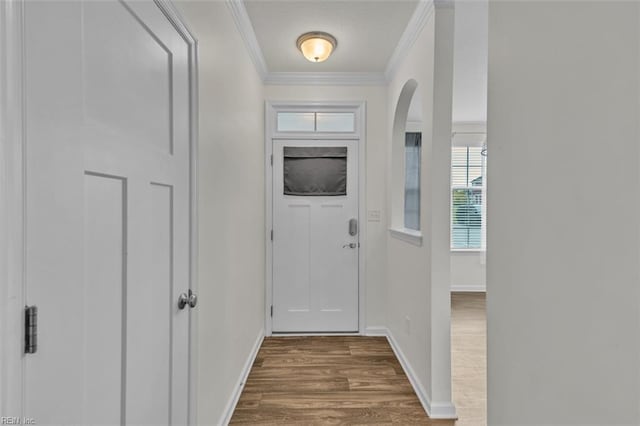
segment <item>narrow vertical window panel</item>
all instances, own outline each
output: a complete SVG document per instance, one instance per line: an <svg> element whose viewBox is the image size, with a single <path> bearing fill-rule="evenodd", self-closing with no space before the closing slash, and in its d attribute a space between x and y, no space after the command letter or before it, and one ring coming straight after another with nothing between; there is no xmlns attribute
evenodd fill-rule
<svg viewBox="0 0 640 426"><path fill-rule="evenodd" d="M421 159L421 133L406 133L405 138L405 179L404 228L420 231L420 181L421 169L420 165Z"/></svg>
<svg viewBox="0 0 640 426"><path fill-rule="evenodd" d="M316 130L319 132L355 132L355 113L319 113L316 114Z"/></svg>
<svg viewBox="0 0 640 426"><path fill-rule="evenodd" d="M452 189L451 196L451 248L455 250L464 249L480 249L484 247L485 210L486 206L484 198L485 183L486 159L481 153L483 147L467 146L453 146L452 151L451 178Z"/></svg>
<svg viewBox="0 0 640 426"><path fill-rule="evenodd" d="M315 113L297 112L278 112L277 117L277 130L281 132L315 132Z"/></svg>

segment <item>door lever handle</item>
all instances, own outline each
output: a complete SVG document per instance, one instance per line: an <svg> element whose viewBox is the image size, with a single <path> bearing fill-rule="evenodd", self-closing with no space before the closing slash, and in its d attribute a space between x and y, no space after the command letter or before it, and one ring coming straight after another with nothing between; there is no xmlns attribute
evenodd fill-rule
<svg viewBox="0 0 640 426"><path fill-rule="evenodd" d="M350 243L343 245L343 248L349 248L353 249L357 248L358 244L356 243Z"/></svg>

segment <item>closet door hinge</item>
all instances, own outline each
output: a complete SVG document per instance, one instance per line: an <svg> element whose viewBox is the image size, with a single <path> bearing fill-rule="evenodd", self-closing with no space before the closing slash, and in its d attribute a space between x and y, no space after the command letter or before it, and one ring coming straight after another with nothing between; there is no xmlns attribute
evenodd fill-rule
<svg viewBox="0 0 640 426"><path fill-rule="evenodd" d="M37 349L37 308L34 304L34 306L25 306L25 339L24 354L32 354L36 353Z"/></svg>
<svg viewBox="0 0 640 426"><path fill-rule="evenodd" d="M273 305L271 305L270 308L270 316L273 317Z"/></svg>
<svg viewBox="0 0 640 426"><path fill-rule="evenodd" d="M274 238L274 233L272 229L270 232L270 238L272 242Z"/></svg>
<svg viewBox="0 0 640 426"><path fill-rule="evenodd" d="M271 155L270 158L270 163L272 167L273 165L273 155Z"/></svg>

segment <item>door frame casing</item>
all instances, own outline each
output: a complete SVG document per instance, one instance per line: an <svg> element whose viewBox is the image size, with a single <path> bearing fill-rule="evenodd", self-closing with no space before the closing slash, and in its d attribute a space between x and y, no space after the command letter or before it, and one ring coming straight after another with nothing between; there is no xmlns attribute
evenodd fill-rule
<svg viewBox="0 0 640 426"><path fill-rule="evenodd" d="M25 0L9 0L0 2L0 332L0 410L3 416L28 417L24 410L25 389L24 382L24 327L23 310L26 303L26 279L25 246L27 225L26 220L26 118L25 77L24 10ZM190 201L189 228L190 235L189 254L189 288L198 293L198 214L197 191L198 125L198 42L170 0L152 0L188 45L189 85L189 133ZM198 328L197 313L189 311L189 366L188 425L197 425L197 336Z"/></svg>
<svg viewBox="0 0 640 426"><path fill-rule="evenodd" d="M358 267L358 333L335 333L339 335L357 334L365 335L366 307L366 285L365 260L367 233L364 221L366 210L366 102L362 101L345 102L341 101L274 101L266 100L265 105L265 157L264 161L265 173L265 251L266 255L265 270L265 336L273 336L271 310L273 302L273 242L271 238L271 232L273 228L273 178L271 158L273 154L273 140L358 140L358 212L359 234ZM276 126L277 112L353 112L355 116L355 132L278 132ZM326 335L334 333L286 333L286 335Z"/></svg>
<svg viewBox="0 0 640 426"><path fill-rule="evenodd" d="M7 416L23 417L23 362L24 326L22 314L25 305L24 270L25 231L24 208L25 133L23 120L25 107L23 65L24 59L23 26L24 5L23 1L0 1L0 317L0 412Z"/></svg>

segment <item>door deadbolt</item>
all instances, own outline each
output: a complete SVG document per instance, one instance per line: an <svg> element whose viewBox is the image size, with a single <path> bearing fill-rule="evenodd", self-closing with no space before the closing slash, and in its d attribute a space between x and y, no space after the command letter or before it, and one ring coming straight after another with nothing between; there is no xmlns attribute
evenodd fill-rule
<svg viewBox="0 0 640 426"><path fill-rule="evenodd" d="M355 218L353 218L349 220L349 235L354 236L356 236L358 232L358 220Z"/></svg>

